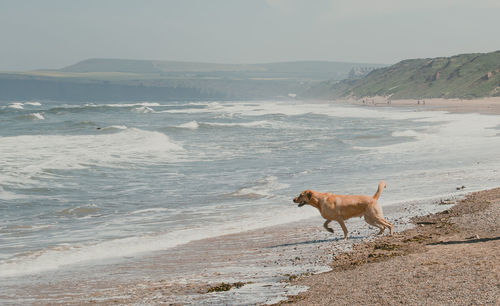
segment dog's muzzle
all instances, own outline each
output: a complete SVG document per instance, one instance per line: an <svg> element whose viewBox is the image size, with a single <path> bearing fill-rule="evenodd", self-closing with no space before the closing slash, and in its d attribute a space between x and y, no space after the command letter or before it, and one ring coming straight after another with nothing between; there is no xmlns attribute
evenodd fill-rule
<svg viewBox="0 0 500 306"><path fill-rule="evenodd" d="M299 207L301 207L305 205L306 204L308 204L304 201L300 201L296 198L294 199L293 200L294 203L299 203L298 206Z"/></svg>

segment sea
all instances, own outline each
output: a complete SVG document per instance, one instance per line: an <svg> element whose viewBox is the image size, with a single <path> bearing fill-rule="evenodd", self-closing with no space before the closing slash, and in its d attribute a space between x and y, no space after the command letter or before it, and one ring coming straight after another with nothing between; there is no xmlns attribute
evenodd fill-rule
<svg viewBox="0 0 500 306"><path fill-rule="evenodd" d="M0 101L0 284L23 283L25 279L41 278L57 271L72 271L72 267L89 267L104 263L110 265L124 259L141 258L201 241L215 241L221 237L298 222L319 216L315 209L299 208L291 200L305 189L344 194L374 194L381 179L388 184L379 201L384 209L410 201L435 201L500 185L500 116L469 113L450 113L417 107L370 107L337 102L310 102L286 99L262 101L212 101L81 103L46 101ZM316 227L327 235L319 218ZM337 227L334 234L341 238L341 231ZM17 302L11 294L8 301Z"/></svg>

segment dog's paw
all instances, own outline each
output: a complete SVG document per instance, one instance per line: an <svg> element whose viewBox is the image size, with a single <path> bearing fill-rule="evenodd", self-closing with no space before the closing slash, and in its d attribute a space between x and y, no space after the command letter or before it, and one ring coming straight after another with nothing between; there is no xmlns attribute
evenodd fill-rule
<svg viewBox="0 0 500 306"><path fill-rule="evenodd" d="M327 231L333 233L334 233L333 229L329 228L327 228Z"/></svg>

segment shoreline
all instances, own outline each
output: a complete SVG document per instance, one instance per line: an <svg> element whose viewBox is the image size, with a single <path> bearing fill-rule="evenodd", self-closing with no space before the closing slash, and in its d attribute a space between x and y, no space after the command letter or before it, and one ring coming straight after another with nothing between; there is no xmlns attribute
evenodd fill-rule
<svg viewBox="0 0 500 306"><path fill-rule="evenodd" d="M451 208L426 216L413 218L414 228L397 233L393 237L385 236L355 245L353 251L337 255L331 263L332 271L312 276L301 276L289 283L310 287L307 291L276 304L320 305L343 304L409 304L413 305L430 303L459 305L466 304L500 304L500 271L498 267L500 263L500 198L500 188L470 193Z"/></svg>
<svg viewBox="0 0 500 306"><path fill-rule="evenodd" d="M117 262L97 262L68 267L64 269L26 276L21 279L7 279L3 284L4 290L0 294L0 301L10 303L22 300L46 304L56 303L81 304L96 303L105 305L162 303L175 304L195 304L206 302L217 304L273 304L307 290L307 286L285 282L303 275L313 275L329 271L334 254L342 254L352 249L354 244L375 239L377 230L368 226L362 219L356 218L348 221L349 241L343 241L340 227L334 225L334 234L325 231L322 226L323 220L319 215L312 218L235 234L231 234L195 241L170 249L138 257L129 257ZM412 217L446 209L449 205L439 205L439 199L449 199L443 195L431 200L410 201L384 207L385 216L396 226L395 231L405 230L411 225L409 221ZM211 289L223 283L229 284L240 283L244 285L240 288L221 292L207 293ZM462 197L458 194L453 197Z"/></svg>
<svg viewBox="0 0 500 306"><path fill-rule="evenodd" d="M375 97L355 98L349 98L341 100L354 105L370 107L411 107L412 109L425 111L430 110L445 111L453 113L477 113L489 115L500 115L500 97L489 97L473 99L445 99L441 98L421 99L391 99L390 97L382 96L373 96Z"/></svg>

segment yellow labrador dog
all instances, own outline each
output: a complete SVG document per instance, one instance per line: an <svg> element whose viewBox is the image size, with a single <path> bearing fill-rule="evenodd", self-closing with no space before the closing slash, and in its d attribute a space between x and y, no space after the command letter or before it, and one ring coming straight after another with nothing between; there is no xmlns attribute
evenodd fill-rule
<svg viewBox="0 0 500 306"><path fill-rule="evenodd" d="M299 203L298 207L308 204L318 209L322 217L326 219L323 225L326 230L333 233L333 230L327 226L332 221L337 221L340 225L344 233L344 239L347 240L348 231L343 221L353 217L363 217L367 223L380 229L378 234L382 234L386 228L389 228L391 236L393 233L393 225L383 218L382 209L378 204L378 200L382 191L386 186L385 182L381 181L378 186L378 190L373 196L361 195L341 195L330 193L322 193L310 190L305 190L297 197L293 199L293 203Z"/></svg>

